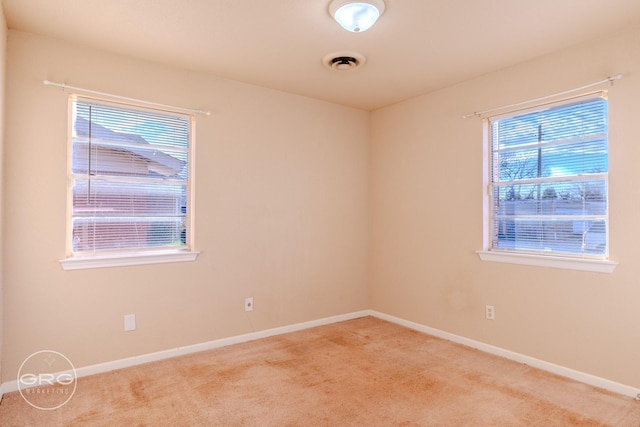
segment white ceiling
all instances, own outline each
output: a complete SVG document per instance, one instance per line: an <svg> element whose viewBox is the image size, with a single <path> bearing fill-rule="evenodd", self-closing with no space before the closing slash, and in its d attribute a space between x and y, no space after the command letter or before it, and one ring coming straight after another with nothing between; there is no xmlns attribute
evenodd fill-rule
<svg viewBox="0 0 640 427"><path fill-rule="evenodd" d="M8 27L61 39L101 49L341 104L371 110L580 43L601 37L640 23L640 0L385 0L386 10L374 27L364 33L350 33L342 29L328 14L329 0L2 0ZM323 66L322 59L327 53L352 51L366 56L366 65L350 71L336 71Z"/></svg>

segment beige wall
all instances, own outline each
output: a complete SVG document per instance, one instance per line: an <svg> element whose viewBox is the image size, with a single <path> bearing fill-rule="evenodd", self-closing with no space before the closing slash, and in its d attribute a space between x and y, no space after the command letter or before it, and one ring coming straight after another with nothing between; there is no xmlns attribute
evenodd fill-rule
<svg viewBox="0 0 640 427"><path fill-rule="evenodd" d="M3 381L11 381L23 359L36 350L51 349L64 353L78 367L369 308L367 281L367 213L369 114L359 110L77 47L26 33L9 31L8 42L6 162L5 223L5 340ZM67 93L42 84L43 79L162 103L212 110L212 117L197 117L195 243L201 253L197 262L74 271L63 271L57 261L65 255L65 222L67 122ZM123 314L136 313L138 330L123 333ZM244 313L244 297L255 297L255 312Z"/></svg>
<svg viewBox="0 0 640 427"><path fill-rule="evenodd" d="M4 184L3 167L4 137L4 109L5 87L5 74L6 44L7 28L3 10L0 5L0 355L2 355L3 347L3 333L4 317L3 302L4 298L3 285L4 281L3 260L4 247L3 232L3 223L2 219L3 211L3 192ZM0 356L0 380L2 377L2 359Z"/></svg>
<svg viewBox="0 0 640 427"><path fill-rule="evenodd" d="M61 351L79 367L278 326L369 308L639 388L639 332L640 266L635 257L640 231L635 225L640 213L639 169L634 160L640 157L640 130L636 125L640 92L640 28L606 40L581 46L371 113L87 49L20 32L9 31L6 101L4 220L4 304L3 381L11 381L23 358L42 348ZM482 246L482 125L478 119L461 120L462 114L541 96L590 82L618 72L626 74L610 91L611 257L621 263L612 275L481 262L474 251ZM196 177L196 248L202 252L198 262L63 272L57 260L64 256L67 93L41 84L44 79L171 104L212 110L212 117L198 117ZM137 314L138 331L123 333L123 314ZM243 313L243 298L253 295L257 309L251 314ZM484 320L484 304L495 305L496 321Z"/></svg>
<svg viewBox="0 0 640 427"><path fill-rule="evenodd" d="M486 75L459 85L379 110L372 114L371 179L371 261L370 266L372 309L635 387L640 387L640 263L638 259L640 197L640 143L639 110L640 89L640 28L605 40L580 46L515 67ZM462 120L463 114L526 100L590 83L620 72L626 76L609 89L611 258L620 264L612 275L485 262L480 261L474 250L483 248L482 122L475 118ZM495 305L496 321L484 320L485 304Z"/></svg>

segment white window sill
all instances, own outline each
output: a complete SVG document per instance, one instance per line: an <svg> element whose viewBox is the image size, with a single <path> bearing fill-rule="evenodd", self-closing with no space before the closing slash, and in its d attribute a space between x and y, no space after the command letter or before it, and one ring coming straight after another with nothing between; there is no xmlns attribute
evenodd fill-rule
<svg viewBox="0 0 640 427"><path fill-rule="evenodd" d="M192 251L165 251L161 252L143 252L123 253L107 255L70 257L59 261L64 270L71 270L97 268L151 264L181 262L195 261L199 253Z"/></svg>
<svg viewBox="0 0 640 427"><path fill-rule="evenodd" d="M607 260L597 259L578 258L551 256L493 251L479 250L477 252L482 261L498 262L536 266L554 268L575 270L604 273L612 273L617 265L617 262Z"/></svg>

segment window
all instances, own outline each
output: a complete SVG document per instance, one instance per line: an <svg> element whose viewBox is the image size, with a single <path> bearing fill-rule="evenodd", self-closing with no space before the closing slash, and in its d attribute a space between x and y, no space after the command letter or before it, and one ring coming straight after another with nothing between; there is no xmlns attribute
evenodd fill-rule
<svg viewBox="0 0 640 427"><path fill-rule="evenodd" d="M521 112L488 119L487 124L489 156L487 200L488 236L486 244L488 251L517 254L546 255L601 260L608 259L608 130L607 99L602 96L592 96L525 112Z"/></svg>
<svg viewBox="0 0 640 427"><path fill-rule="evenodd" d="M169 255L190 252L191 243L190 202L190 151L192 147L192 120L190 116L156 110L146 110L139 108L72 96L71 103L68 208L68 259L124 258L129 260L121 264L173 261L180 260ZM158 254L165 258L152 258Z"/></svg>

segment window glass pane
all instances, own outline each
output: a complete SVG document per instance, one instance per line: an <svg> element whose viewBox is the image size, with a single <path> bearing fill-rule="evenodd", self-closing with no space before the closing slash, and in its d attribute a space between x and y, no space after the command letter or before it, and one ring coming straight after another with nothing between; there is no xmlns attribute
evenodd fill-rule
<svg viewBox="0 0 640 427"><path fill-rule="evenodd" d="M76 253L167 248L187 248L188 202L189 173L188 160L190 122L188 116L158 112L150 112L117 105L107 105L90 101L77 100L73 103L71 177L73 184L71 194L71 251Z"/></svg>
<svg viewBox="0 0 640 427"><path fill-rule="evenodd" d="M606 100L598 98L513 117L502 118L491 122L492 172L492 249L603 256L607 255L607 221L608 217L607 194L608 150Z"/></svg>

